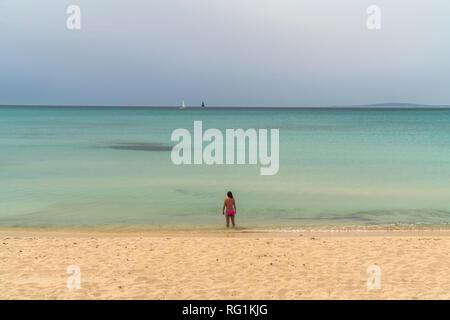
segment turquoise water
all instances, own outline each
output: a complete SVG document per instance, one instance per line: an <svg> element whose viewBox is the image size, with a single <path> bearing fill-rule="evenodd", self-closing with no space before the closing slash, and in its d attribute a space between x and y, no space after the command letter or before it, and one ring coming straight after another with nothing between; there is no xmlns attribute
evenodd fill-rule
<svg viewBox="0 0 450 320"><path fill-rule="evenodd" d="M52 108L0 108L0 226L146 226L150 227L201 226L223 226L221 207L226 191L232 190L236 197L238 208L237 222L244 227L325 226L444 225L450 223L450 110L322 110L126 109ZM260 176L259 165L189 165L176 166L170 161L171 133L175 128L188 128L192 133L194 120L202 120L204 128L280 128L280 170L276 176Z"/></svg>

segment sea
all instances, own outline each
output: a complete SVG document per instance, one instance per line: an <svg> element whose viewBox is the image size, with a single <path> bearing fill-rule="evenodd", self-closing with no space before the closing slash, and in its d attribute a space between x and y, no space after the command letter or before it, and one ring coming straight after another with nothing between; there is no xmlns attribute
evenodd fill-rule
<svg viewBox="0 0 450 320"><path fill-rule="evenodd" d="M233 192L237 206L236 225L241 229L290 230L317 228L337 228L446 227L450 222L450 110L367 108L290 109L286 108L185 108L89 107L0 107L0 228L146 228L217 229L224 228L225 220L222 214L222 204L228 190ZM279 172L274 175L260 175L260 164L174 164L171 158L175 142L170 139L175 129L183 128L193 133L194 121L202 121L203 129L215 128L225 133L225 129L279 129Z"/></svg>

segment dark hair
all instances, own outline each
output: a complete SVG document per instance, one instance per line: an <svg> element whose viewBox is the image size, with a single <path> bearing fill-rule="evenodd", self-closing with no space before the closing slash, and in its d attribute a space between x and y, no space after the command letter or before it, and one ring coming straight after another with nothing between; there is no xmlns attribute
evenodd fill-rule
<svg viewBox="0 0 450 320"><path fill-rule="evenodd" d="M227 195L229 198L233 198L233 195L231 191L229 191L228 190Z"/></svg>

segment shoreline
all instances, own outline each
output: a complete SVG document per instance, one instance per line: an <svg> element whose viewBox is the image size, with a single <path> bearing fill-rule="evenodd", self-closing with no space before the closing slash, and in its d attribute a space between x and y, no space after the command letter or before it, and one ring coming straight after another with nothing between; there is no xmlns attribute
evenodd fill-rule
<svg viewBox="0 0 450 320"><path fill-rule="evenodd" d="M93 235L100 236L104 235L119 236L134 236L138 235L155 236L163 236L168 234L175 236L239 236L263 235L276 237L283 236L296 236L316 234L321 234L325 236L343 236L347 235L354 236L418 236L426 234L435 235L450 236L450 226L413 226L409 227L401 226L394 226L390 227L382 226L350 227L311 227L307 228L303 227L291 228L250 228L238 227L234 228L218 227L149 227L145 226L133 227L114 227L44 227L0 227L0 237L4 235L21 235L26 236L29 234L45 235L86 236Z"/></svg>

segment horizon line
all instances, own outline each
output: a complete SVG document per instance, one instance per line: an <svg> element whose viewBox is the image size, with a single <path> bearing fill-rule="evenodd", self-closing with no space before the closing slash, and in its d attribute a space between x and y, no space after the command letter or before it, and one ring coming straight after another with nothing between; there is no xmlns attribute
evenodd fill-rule
<svg viewBox="0 0 450 320"><path fill-rule="evenodd" d="M187 105L185 109L265 109L286 109L293 110L297 109L310 110L340 110L344 109L361 110L367 109L376 110L435 110L450 109L450 105L440 104L442 105L434 105L410 103L405 103L392 102L388 103L369 104L355 105L343 105L321 106L308 107L300 106L229 106L219 105L203 106L199 105L191 106ZM0 104L0 108L62 108L83 108L114 109L112 108L123 109L127 108L134 109L179 109L181 106L171 105L101 105L86 105L58 104L9 104Z"/></svg>

